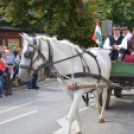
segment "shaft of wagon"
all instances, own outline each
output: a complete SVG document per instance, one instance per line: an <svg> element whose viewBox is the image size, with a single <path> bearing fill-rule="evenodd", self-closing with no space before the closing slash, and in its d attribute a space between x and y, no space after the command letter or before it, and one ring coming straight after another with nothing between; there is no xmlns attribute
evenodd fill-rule
<svg viewBox="0 0 134 134"><path fill-rule="evenodd" d="M68 86L68 90L76 90L86 88L96 88L94 89L98 88L111 87L122 87L120 85L113 83L108 83L110 84L104 83L90 83L86 84L78 85L76 84Z"/></svg>

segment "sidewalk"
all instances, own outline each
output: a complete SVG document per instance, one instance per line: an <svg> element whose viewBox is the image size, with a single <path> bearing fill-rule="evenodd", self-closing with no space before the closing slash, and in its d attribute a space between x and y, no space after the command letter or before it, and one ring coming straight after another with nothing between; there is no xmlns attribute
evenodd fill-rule
<svg viewBox="0 0 134 134"><path fill-rule="evenodd" d="M47 83L56 82L58 80L55 78L51 78L43 81L38 82L38 84L36 85ZM25 89L27 89L27 88L26 84L22 85L18 86L20 87L12 87L13 92L14 91L17 91Z"/></svg>

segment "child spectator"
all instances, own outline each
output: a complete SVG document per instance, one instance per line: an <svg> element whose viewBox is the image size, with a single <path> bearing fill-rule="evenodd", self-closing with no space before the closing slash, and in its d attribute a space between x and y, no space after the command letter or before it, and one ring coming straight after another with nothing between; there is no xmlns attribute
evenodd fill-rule
<svg viewBox="0 0 134 134"><path fill-rule="evenodd" d="M6 57L7 59L7 65L14 66L14 61L16 61L17 62L14 56L13 55L12 51L10 49L7 53ZM5 71L10 77L11 80L14 74L13 69L9 69L7 67Z"/></svg>

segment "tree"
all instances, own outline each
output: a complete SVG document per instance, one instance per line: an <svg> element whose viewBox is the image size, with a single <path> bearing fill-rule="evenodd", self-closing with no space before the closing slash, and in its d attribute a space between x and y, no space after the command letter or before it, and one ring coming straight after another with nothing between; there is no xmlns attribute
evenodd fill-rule
<svg viewBox="0 0 134 134"><path fill-rule="evenodd" d="M12 22L13 26L20 27L25 29L29 29L33 32L37 30L42 31L46 31L51 35L57 35L59 39L68 39L73 42L82 46L86 46L87 47L91 45L93 43L91 39L92 35L93 35L95 23L95 19L93 13L86 10L83 5L84 5L83 0L64 0L60 1L54 0L20 0L11 0L13 1L5 0L0 0L0 5L4 5L0 9L1 14L5 14L9 22Z"/></svg>
<svg viewBox="0 0 134 134"><path fill-rule="evenodd" d="M41 23L40 25L35 24L31 24L31 20L32 21L35 19L37 19L31 11L31 6L29 5L29 1L24 0L18 1L20 0L7 1L9 0L0 0L0 15L5 15L6 17L6 21L0 21L0 25L5 25L10 26L8 25L12 26L11 25L13 26L22 28L31 31L29 32L33 32L37 31L35 32L41 31L39 30L43 27L41 27ZM3 24L4 23L6 24Z"/></svg>
<svg viewBox="0 0 134 134"><path fill-rule="evenodd" d="M98 13L101 12L101 19L108 19L113 20L114 25L115 24L119 24L121 25L125 24L128 24L131 28L132 30L134 19L134 1L132 0L115 0L109 1L111 0L105 0L105 2L100 5L101 7L99 11L97 11Z"/></svg>

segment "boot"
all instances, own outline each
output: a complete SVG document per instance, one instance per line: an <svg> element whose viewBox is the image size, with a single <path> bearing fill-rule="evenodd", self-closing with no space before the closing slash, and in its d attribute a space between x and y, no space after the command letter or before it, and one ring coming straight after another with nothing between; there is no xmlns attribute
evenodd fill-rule
<svg viewBox="0 0 134 134"><path fill-rule="evenodd" d="M16 77L15 76L14 85L16 87L20 86L19 85L18 80L20 78Z"/></svg>
<svg viewBox="0 0 134 134"><path fill-rule="evenodd" d="M9 79L9 95L12 95L12 79Z"/></svg>
<svg viewBox="0 0 134 134"><path fill-rule="evenodd" d="M4 76L5 82L5 86L6 90L5 94L8 95L9 91L8 92L9 86L8 76Z"/></svg>

